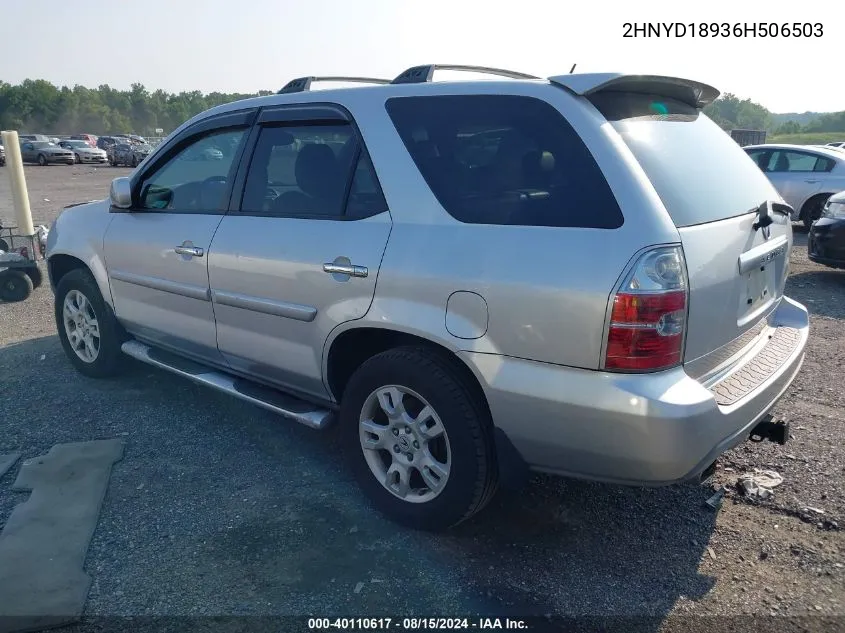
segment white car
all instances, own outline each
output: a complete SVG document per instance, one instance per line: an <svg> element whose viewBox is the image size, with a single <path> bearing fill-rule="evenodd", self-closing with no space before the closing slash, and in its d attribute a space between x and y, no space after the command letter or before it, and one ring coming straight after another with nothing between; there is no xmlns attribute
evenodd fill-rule
<svg viewBox="0 0 845 633"><path fill-rule="evenodd" d="M801 220L807 228L821 215L823 207L830 196L845 189L845 153L834 148L814 146L780 144L749 145L743 148L767 176L783 198L793 208L792 221Z"/></svg>
<svg viewBox="0 0 845 633"><path fill-rule="evenodd" d="M106 164L108 159L105 151L100 149L91 147L85 140L64 140L59 143L61 147L74 152L74 158L76 163L93 163Z"/></svg>

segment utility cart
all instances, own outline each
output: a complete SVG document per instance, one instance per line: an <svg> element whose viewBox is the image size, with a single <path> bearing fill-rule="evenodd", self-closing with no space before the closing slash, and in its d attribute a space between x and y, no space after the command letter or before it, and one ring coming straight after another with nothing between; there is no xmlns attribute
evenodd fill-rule
<svg viewBox="0 0 845 633"><path fill-rule="evenodd" d="M48 230L44 225L37 226L35 236L23 236L16 233L18 227L4 227L0 222L0 301L7 302L15 302L22 301L28 298L34 289L41 285L44 277L37 263L38 258L43 258Z"/></svg>

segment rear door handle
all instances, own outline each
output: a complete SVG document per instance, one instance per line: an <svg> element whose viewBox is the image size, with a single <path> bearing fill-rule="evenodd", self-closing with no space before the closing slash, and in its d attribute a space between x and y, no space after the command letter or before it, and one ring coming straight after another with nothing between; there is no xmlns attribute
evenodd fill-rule
<svg viewBox="0 0 845 633"><path fill-rule="evenodd" d="M807 183L814 184L819 182L819 180L817 179L806 179L805 182Z"/></svg>
<svg viewBox="0 0 845 633"><path fill-rule="evenodd" d="M335 274L348 275L354 277L364 278L368 276L368 269L367 267L348 264L324 263L323 266L323 271L330 274Z"/></svg>
<svg viewBox="0 0 845 633"><path fill-rule="evenodd" d="M203 257L204 252L203 248L198 247L182 245L174 248L174 250L177 254L189 256L194 257Z"/></svg>

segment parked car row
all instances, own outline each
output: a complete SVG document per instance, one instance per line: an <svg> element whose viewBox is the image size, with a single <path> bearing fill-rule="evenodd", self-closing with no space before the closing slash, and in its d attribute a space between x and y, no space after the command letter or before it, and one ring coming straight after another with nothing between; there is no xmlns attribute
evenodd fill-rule
<svg viewBox="0 0 845 633"><path fill-rule="evenodd" d="M36 163L43 166L51 164L104 164L108 163L115 166L124 165L135 167L150 153L151 147L142 136L132 135L97 136L89 134L74 135L65 139L52 138L42 134L19 134L23 163ZM5 165L5 150L0 143L0 166Z"/></svg>

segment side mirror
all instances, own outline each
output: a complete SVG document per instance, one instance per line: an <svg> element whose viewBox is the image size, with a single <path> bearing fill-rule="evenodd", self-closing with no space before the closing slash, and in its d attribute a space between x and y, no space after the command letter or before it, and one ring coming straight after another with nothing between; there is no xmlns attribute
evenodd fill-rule
<svg viewBox="0 0 845 633"><path fill-rule="evenodd" d="M129 177L121 177L113 179L110 190L110 198L111 206L118 209L129 209L132 203L131 196L131 186Z"/></svg>

